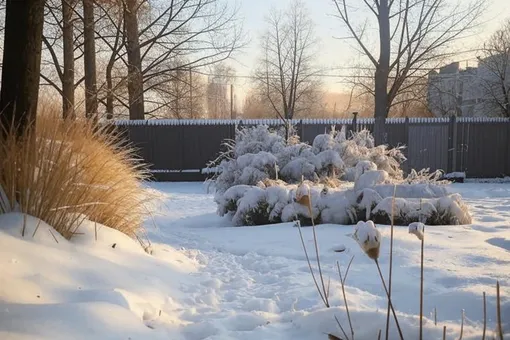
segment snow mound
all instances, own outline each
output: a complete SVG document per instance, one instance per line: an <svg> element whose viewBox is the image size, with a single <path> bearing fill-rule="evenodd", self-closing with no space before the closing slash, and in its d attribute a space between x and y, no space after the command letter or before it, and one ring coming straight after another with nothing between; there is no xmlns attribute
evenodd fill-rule
<svg viewBox="0 0 510 340"><path fill-rule="evenodd" d="M5 339L124 339L133 338L168 339L172 331L155 329L154 325L161 322L174 325L174 339L182 339L176 330L188 323L174 311L180 308L186 297L180 290L180 285L190 280L187 275L198 271L200 265L181 252L167 246L153 246L153 256L148 255L136 241L117 231L105 226L86 221L80 226L75 236L69 241L62 237L50 226L36 218L17 213L0 214L0 262L2 270L0 281L0 338ZM172 302L168 297L168 293L173 297Z"/></svg>

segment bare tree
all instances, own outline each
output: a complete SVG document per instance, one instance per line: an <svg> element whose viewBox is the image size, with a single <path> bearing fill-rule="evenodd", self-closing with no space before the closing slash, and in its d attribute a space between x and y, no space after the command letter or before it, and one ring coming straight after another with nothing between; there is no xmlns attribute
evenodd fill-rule
<svg viewBox="0 0 510 340"><path fill-rule="evenodd" d="M424 77L424 69L439 58L443 58L452 53L453 43L466 36L475 25L485 5L483 1L475 1L471 3L460 1L453 5L451 0L363 0L362 4L357 0L353 1L345 0L332 0L336 9L336 16L347 27L349 34L348 38L353 39L361 51L368 59L374 71L374 82L375 112L376 124L374 134L377 145L385 142L385 120L396 97L409 86L413 86L408 79ZM377 30L379 44L371 48L369 42L373 37L368 33L374 26ZM366 18L355 11L363 9L371 16ZM354 22L355 18L360 18L365 21L358 23Z"/></svg>
<svg viewBox="0 0 510 340"><path fill-rule="evenodd" d="M13 128L20 135L25 128L35 125L38 100L43 27L44 19L44 0L33 0L29 1L6 1L6 12L3 61L2 83L0 94L0 134Z"/></svg>
<svg viewBox="0 0 510 340"><path fill-rule="evenodd" d="M244 41L241 28L237 20L238 9L230 7L226 0L174 0L165 2L124 0L125 7L121 18L107 6L96 4L105 15L106 21L98 31L99 41L109 50L105 84L100 86L106 94L105 101L100 97L100 102L105 102L109 116L113 116L113 107L117 105L133 110L133 104L137 104L137 117L142 119L147 112L151 116L166 116L166 112L158 113L158 110L167 111L170 103L174 100L170 85L177 79L190 79L179 74L220 62L231 57L232 53L243 46ZM133 34L127 32L129 27L138 30L138 44ZM126 85L131 88L131 94L123 92ZM133 11L128 11L129 7L137 3ZM140 52L140 65L136 56ZM131 72L124 72L126 68Z"/></svg>
<svg viewBox="0 0 510 340"><path fill-rule="evenodd" d="M63 118L74 118L75 116L74 110L75 94L74 74L75 70L74 41L74 24L73 19L75 0L62 0L62 13L63 23L62 27L63 35L63 61L62 84Z"/></svg>
<svg viewBox="0 0 510 340"><path fill-rule="evenodd" d="M262 38L262 54L256 74L256 86L259 92L271 105L275 115L284 121L291 119L300 111L305 110L308 104L312 103L314 97L320 88L320 84L317 76L318 70L314 64L317 41L314 30L314 25L307 13L307 9L302 1L295 0L285 12L273 10L267 20L268 28Z"/></svg>
<svg viewBox="0 0 510 340"><path fill-rule="evenodd" d="M146 113L149 117L162 118L193 119L205 117L205 91L206 85L204 76L194 72L190 69L184 70L179 69L173 73L173 77L168 79L167 83L158 83L153 87L149 81L145 85L151 89L151 93L155 94L154 99L146 99L147 106Z"/></svg>
<svg viewBox="0 0 510 340"><path fill-rule="evenodd" d="M85 84L85 113L88 118L96 119L98 110L97 95L96 51L95 42L95 23L94 4L94 0L83 0L83 13L84 35L84 62Z"/></svg>
<svg viewBox="0 0 510 340"><path fill-rule="evenodd" d="M135 0L123 0L123 9L126 41L126 45L128 65L128 77L127 81L129 97L129 115L131 120L140 119L144 119L145 110L144 109L144 93L143 88L142 65L139 34L138 17L139 1Z"/></svg>
<svg viewBox="0 0 510 340"><path fill-rule="evenodd" d="M487 113L492 115L496 114L501 116L510 117L510 20L505 23L503 27L493 34L489 41L484 46L482 54L479 58L478 77L481 86L483 90L483 106Z"/></svg>
<svg viewBox="0 0 510 340"><path fill-rule="evenodd" d="M74 62L84 66L74 70L74 77L79 79L74 84L75 90L85 79L86 111L89 115L99 113L98 104L106 108L106 117L110 118L129 109L132 119L144 119L147 113L149 117L168 116L169 103L174 104L176 88L188 91L190 110L197 106L197 111L179 115L186 116L201 116L203 112L204 91L199 88L199 69L229 59L235 51L243 46L244 42L242 31L237 21L237 8L232 8L226 0L175 0L166 2L142 0L48 0L45 18L45 46L42 77L45 85L49 85L66 99L75 94L63 90L70 81L71 65L65 57L72 55L65 41L72 29L74 40ZM69 8L72 8L70 25L64 23L64 11L69 20ZM73 100L64 100L68 105Z"/></svg>

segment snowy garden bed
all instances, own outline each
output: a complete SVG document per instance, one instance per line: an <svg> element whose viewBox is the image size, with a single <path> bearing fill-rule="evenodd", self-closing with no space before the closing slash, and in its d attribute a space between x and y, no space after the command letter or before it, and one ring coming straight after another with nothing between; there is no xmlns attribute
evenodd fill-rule
<svg viewBox="0 0 510 340"><path fill-rule="evenodd" d="M294 134L287 143L279 131L273 131L264 125L240 130L236 141L227 144L229 150L209 165L217 170L217 174L211 181L215 190L215 198L220 216L227 216L238 226L263 225L300 220L302 225L310 225L312 220L316 223L329 223L347 225L369 220L382 224L389 224L393 208L396 225L407 225L413 222L421 222L431 225L454 225L471 223L471 216L460 195L449 192L441 172L430 173L426 170L413 171L405 177L401 165L406 159L401 148L390 149L386 146L374 146L374 140L368 131L364 130L347 137L344 129L316 136L312 145L300 142L298 137ZM302 196L310 197L306 203L300 202Z"/></svg>

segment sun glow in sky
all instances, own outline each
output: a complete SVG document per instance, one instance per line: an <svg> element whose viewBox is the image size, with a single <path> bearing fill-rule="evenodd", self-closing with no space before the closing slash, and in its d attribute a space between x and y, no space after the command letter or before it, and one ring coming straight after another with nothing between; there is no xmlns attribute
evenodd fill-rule
<svg viewBox="0 0 510 340"><path fill-rule="evenodd" d="M347 36L347 32L337 18L333 17L336 11L332 0L303 0L309 11L310 15L316 26L316 33L320 40L320 51L317 55L317 62L326 69L328 74L347 74L344 70L334 69L339 67L352 66L358 57L357 53L351 40L342 40L337 38ZM255 65L259 51L259 38L265 29L265 18L270 12L272 8L285 8L292 0L228 0L240 6L240 14L243 19L244 28L250 41L248 45L236 58L232 65L236 68L238 75L250 75ZM482 23L470 37L462 41L462 50L479 48L487 37L491 35L506 19L510 19L510 0L480 0L486 2L487 9L481 19ZM328 91L340 92L345 90L345 81L339 78L329 78L325 80L325 85ZM242 96L250 87L250 79L238 79L236 86L238 94ZM472 52L463 55L459 55L457 60L475 60L476 53ZM471 0L462 0L467 2Z"/></svg>

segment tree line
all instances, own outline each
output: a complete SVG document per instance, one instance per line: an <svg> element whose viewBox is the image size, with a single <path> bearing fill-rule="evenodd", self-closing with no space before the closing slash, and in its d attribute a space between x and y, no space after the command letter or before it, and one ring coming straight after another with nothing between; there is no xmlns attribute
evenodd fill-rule
<svg viewBox="0 0 510 340"><path fill-rule="evenodd" d="M2 2L5 19L2 26L4 32L3 48L2 96L3 120L7 126L14 119L21 125L35 120L39 88L49 89L62 97L62 112L64 118L75 118L79 107L83 102L85 116L91 119L110 118L128 111L128 119L144 119L168 110L178 117L200 117L204 111L197 99L208 93L212 108L219 100L218 109L223 110L227 90L219 77L210 77L208 85L193 71L209 68L214 72L229 73L229 68L221 63L229 58L244 44L242 27L239 23L238 8L230 6L225 0L178 0L160 1L138 0L55 0L9 1Z"/></svg>
<svg viewBox="0 0 510 340"><path fill-rule="evenodd" d="M93 120L123 116L133 119L172 117L179 118L227 118L233 109L231 84L236 78L235 71L225 63L247 44L238 8L223 0L43 0L21 1L8 0L2 2L5 19L1 28L4 32L0 107L4 126L14 123L23 126L35 121L38 94L41 85L62 97L62 117L73 119L82 105L85 116ZM349 78L349 95L343 108L325 108L324 71L317 59L318 41L314 23L303 0L293 0L286 9L272 9L267 16L265 29L259 36L259 56L250 78L251 90L246 98L244 110L248 115L278 117L284 121L318 112L322 115L351 110L355 101L363 103L367 112L376 118L375 138L384 141L384 119L396 112L426 110L427 76L431 70L440 66L455 54L454 44L469 35L478 24L485 5L481 1L431 0L330 0L331 12L347 35L340 38L351 42L359 57ZM503 27L484 47L482 61L493 60L486 66L502 79L502 84L485 86L504 113L510 112L508 103L507 72L488 55L506 53L508 57L508 27Z"/></svg>

